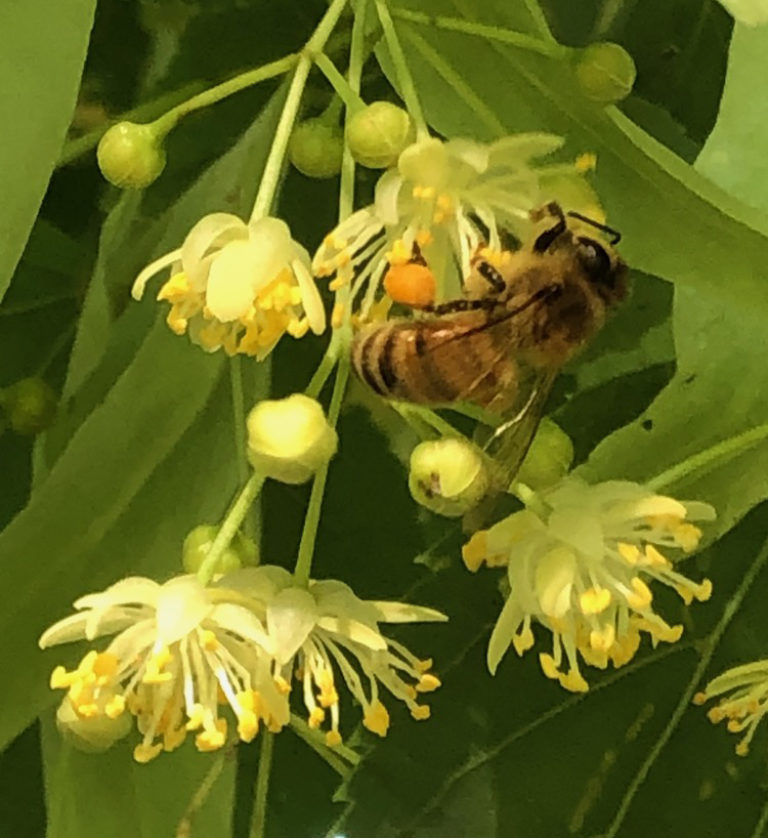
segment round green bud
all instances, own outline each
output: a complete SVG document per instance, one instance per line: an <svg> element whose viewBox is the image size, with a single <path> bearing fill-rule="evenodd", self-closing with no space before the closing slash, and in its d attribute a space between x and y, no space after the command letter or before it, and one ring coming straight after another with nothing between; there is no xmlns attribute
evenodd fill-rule
<svg viewBox="0 0 768 838"><path fill-rule="evenodd" d="M58 400L55 392L42 378L32 377L19 380L0 393L0 406L4 408L7 425L15 432L22 435L35 435L50 426L55 418Z"/></svg>
<svg viewBox="0 0 768 838"><path fill-rule="evenodd" d="M522 483L537 492L554 485L568 473L574 457L574 451L571 439L557 424L545 417L540 423L530 447L516 476L514 481Z"/></svg>
<svg viewBox="0 0 768 838"><path fill-rule="evenodd" d="M621 45L611 42L600 42L590 45L581 51L576 61L575 72L580 87L585 96L592 100L604 105L612 104L620 101L628 96L632 89L636 76L636 66L632 57Z"/></svg>
<svg viewBox="0 0 768 838"><path fill-rule="evenodd" d="M477 448L467 441L453 438L445 438L440 440L420 443L411 453L408 485L412 496L417 502L436 513L448 517L461 516L478 504L489 488L489 474L483 455Z"/></svg>
<svg viewBox="0 0 768 838"><path fill-rule="evenodd" d="M346 139L355 160L368 168L385 168L395 164L400 154L415 139L415 131L410 117L406 111L390 102L378 101L367 106L353 115L346 128Z"/></svg>
<svg viewBox="0 0 768 838"><path fill-rule="evenodd" d="M341 169L344 143L342 130L336 125L330 124L321 117L308 119L295 127L290 141L288 151L290 162L303 174L312 178L322 179L337 175Z"/></svg>
<svg viewBox="0 0 768 838"><path fill-rule="evenodd" d="M194 574L198 572L220 528L212 525L199 525L189 532L184 541L182 552L183 567L187 573ZM240 556L235 545L236 538L223 552L213 569L214 574L225 574L239 569L242 565Z"/></svg>
<svg viewBox="0 0 768 838"><path fill-rule="evenodd" d="M166 155L162 145L162 139L151 126L124 121L116 124L109 128L102 137L97 148L97 158L99 167L106 180L119 188L140 189L153 183L164 169L166 162Z"/></svg>
<svg viewBox="0 0 768 838"><path fill-rule="evenodd" d="M298 484L308 481L319 468L328 463L337 450L338 438L335 429L328 423L320 403L304 394L295 394L279 400L267 400L259 403L251 410L247 418L248 446L248 457L254 468L267 476L285 483Z"/></svg>
<svg viewBox="0 0 768 838"><path fill-rule="evenodd" d="M88 718L82 718L77 714L68 697L65 696L58 708L56 714L56 725L59 732L65 740L78 750L88 753L101 753L107 750L130 732L132 725L132 716L127 712L123 712L115 718L110 718L104 714Z"/></svg>

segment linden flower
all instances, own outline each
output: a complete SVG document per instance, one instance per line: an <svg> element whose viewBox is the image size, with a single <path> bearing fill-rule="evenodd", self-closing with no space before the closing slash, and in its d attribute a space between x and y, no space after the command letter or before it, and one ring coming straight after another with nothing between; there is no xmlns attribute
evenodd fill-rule
<svg viewBox="0 0 768 838"><path fill-rule="evenodd" d="M156 297L172 305L166 321L173 332L180 335L187 332L192 341L210 352L223 348L228 355L244 354L263 359L286 332L300 338L310 329L319 334L325 329L325 314L321 298L309 271L309 257L304 248L292 239L287 224L269 216L247 224L235 215L215 212L203 218L192 228L180 248L159 258L140 273L133 286L132 295L137 300L141 298L148 280L165 267L171 266L171 274Z"/></svg>
<svg viewBox="0 0 768 838"><path fill-rule="evenodd" d="M749 746L757 727L768 710L768 659L754 662L735 667L728 670L708 683L703 691L694 695L694 703L702 704L711 699L731 693L730 698L722 697L717 705L708 710L708 717L714 724L726 719L728 732L737 733L746 732L736 747L736 753L743 757L749 752Z"/></svg>
<svg viewBox="0 0 768 838"><path fill-rule="evenodd" d="M374 204L352 214L328 235L314 257L312 266L316 276L336 276L330 286L333 291L352 280L356 268L360 268L353 287L353 297L369 284L361 312L365 315L372 305L379 282L389 266L403 264L412 258L415 243L437 278L439 296L457 295L477 248L487 244L494 253L502 249L499 227L524 238L530 229L529 211L552 199L561 199L568 208L594 209L598 204L582 173L593 164L586 156L576 164L542 166L533 161L558 149L565 140L555 135L530 133L508 136L488 145L460 138L444 142L435 138L422 139L408 146L399 156L397 167L385 172L377 182Z"/></svg>
<svg viewBox="0 0 768 838"><path fill-rule="evenodd" d="M654 645L659 641L676 642L682 634L682 626L669 626L653 609L650 582L657 581L673 588L686 602L709 599L712 587L708 579L698 585L676 571L659 548L692 552L697 546L702 532L690 521L712 520L715 510L705 503L685 502L655 494L637 483L613 481L590 485L573 475L539 496L543 510L537 514L529 509L511 515L489 529L475 533L462 552L467 567L475 572L484 560L489 566L506 565L510 592L490 638L486 661L492 674L511 643L520 656L535 643L531 623L536 620L553 634L553 652L538 655L543 672L571 691L584 691L589 688L579 669L578 655L587 663L604 669L610 660L616 668L629 662L638 649L641 631L649 634Z"/></svg>
<svg viewBox="0 0 768 838"><path fill-rule="evenodd" d="M363 725L380 736L386 735L389 724L389 714L380 696L380 686L406 704L413 718L419 720L429 718L429 706L417 702L418 695L436 689L441 683L429 670L433 662L418 659L403 645L381 634L378 623L397 623L447 620L446 616L432 609L401 603L360 600L345 583L331 580L310 582L308 588L294 586L291 574L279 567L262 566L240 570L221 580L222 585L232 584L263 604L265 622L274 658L274 679L289 691L292 674L301 684L301 694L308 716L309 726L318 730L331 716L325 739L330 746L342 743L339 727L340 705L339 684L343 683L363 709Z"/></svg>
<svg viewBox="0 0 768 838"><path fill-rule="evenodd" d="M203 587L195 576L178 576L162 585L143 577L126 578L101 592L82 597L73 604L80 612L56 623L43 634L38 644L43 648L84 638L90 641L108 635L117 634L103 652L89 651L75 670L68 672L60 665L51 673L51 688L68 690L67 699L79 719L117 718L126 711L135 716L143 739L134 751L134 759L143 763L182 744L188 731L198 731L195 742L201 752L222 747L227 739L227 721L219 715L219 702L227 702L237 719L237 735L243 742L253 740L263 720L271 730L278 730L289 721L288 702L271 675L270 641L260 620L247 608L226 599L236 597L236 592Z"/></svg>

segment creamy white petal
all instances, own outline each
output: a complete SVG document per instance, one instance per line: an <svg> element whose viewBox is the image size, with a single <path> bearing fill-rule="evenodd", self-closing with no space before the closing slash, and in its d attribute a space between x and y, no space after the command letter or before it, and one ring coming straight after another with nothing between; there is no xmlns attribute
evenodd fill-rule
<svg viewBox="0 0 768 838"><path fill-rule="evenodd" d="M255 282L261 266L261 260L256 248L252 243L244 241L236 241L228 244L218 253L209 270L206 291L206 304L211 313L221 322L230 322L246 314L253 303Z"/></svg>
<svg viewBox="0 0 768 838"><path fill-rule="evenodd" d="M400 191L403 186L403 177L395 170L389 170L380 177L376 185L374 195L374 203L375 215L385 225L393 226L398 223L399 217L398 206ZM359 212L364 212L373 217L373 213L364 209Z"/></svg>
<svg viewBox="0 0 768 838"><path fill-rule="evenodd" d="M431 608L406 603L382 601L366 601L379 612L379 620L388 623L433 622L443 622L448 620L447 616L441 612Z"/></svg>
<svg viewBox="0 0 768 838"><path fill-rule="evenodd" d="M193 226L185 239L181 249L181 259L183 268L193 287L199 290L204 284L208 264L202 261L211 249L223 247L227 243L240 239L245 240L248 236L248 226L238 217L228 213L213 213L204 217Z"/></svg>
<svg viewBox="0 0 768 838"><path fill-rule="evenodd" d="M283 665L289 661L304 642L316 624L317 618L315 599L306 591L295 588L288 588L279 592L267 606L267 628L274 645L274 652L277 662Z"/></svg>
<svg viewBox="0 0 768 838"><path fill-rule="evenodd" d="M400 155L397 166L398 170L404 179L411 183L432 187L439 191L447 181L451 173L451 167L454 161L450 160L445 144L436 138L429 138L415 142L406 148Z"/></svg>
<svg viewBox="0 0 768 838"><path fill-rule="evenodd" d="M551 550L541 558L536 569L536 589L541 609L547 616L556 618L564 615L570 609L570 600L577 567L577 562L572 552L567 547L558 547Z"/></svg>
<svg viewBox="0 0 768 838"><path fill-rule="evenodd" d="M711 521L716 519L716 509L711 505L703 502L693 501L682 501L686 511L686 520L691 521Z"/></svg>
<svg viewBox="0 0 768 838"><path fill-rule="evenodd" d="M548 527L551 535L570 545L584 556L598 558L602 556L604 548L604 536L603 529L598 518L589 515L585 515L583 509L574 508L558 509L553 511L548 520Z"/></svg>
<svg viewBox="0 0 768 838"><path fill-rule="evenodd" d="M262 623L253 612L242 606L230 603L221 603L214 606L209 616L211 621L223 629L258 644L266 651L271 654L272 650L272 643Z"/></svg>
<svg viewBox="0 0 768 838"><path fill-rule="evenodd" d="M331 617L327 616L318 618L317 623L318 627L334 634L340 635L350 640L363 645L373 650L384 650L388 647L386 641L379 632L353 619Z"/></svg>
<svg viewBox="0 0 768 838"><path fill-rule="evenodd" d="M276 593L292 584L292 574L282 567L271 565L262 565L258 567L243 568L226 575L216 582L213 586L223 588L232 588L245 593L250 596L265 602L273 598Z"/></svg>
<svg viewBox="0 0 768 838"><path fill-rule="evenodd" d="M207 595L206 590L194 575L174 578L163 585L158 599L156 611L157 639L165 645L169 645L185 636L202 623L212 610L213 606Z"/></svg>
<svg viewBox="0 0 768 838"><path fill-rule="evenodd" d="M565 142L564 138L556 135L536 132L530 132L511 135L500 139L491 144L489 148L489 160L488 164L490 168L502 166L515 167L526 164L532 159L549 155L563 146Z"/></svg>
<svg viewBox="0 0 768 838"><path fill-rule="evenodd" d="M487 649L487 665L490 673L494 675L501 660L511 644L514 634L524 617L524 613L514 597L509 597L505 603L494 626Z"/></svg>
<svg viewBox="0 0 768 838"><path fill-rule="evenodd" d="M84 595L74 602L74 609L93 608L100 608L113 605L127 605L131 604L155 606L162 586L153 580L143 577L128 577L112 585L103 592Z"/></svg>

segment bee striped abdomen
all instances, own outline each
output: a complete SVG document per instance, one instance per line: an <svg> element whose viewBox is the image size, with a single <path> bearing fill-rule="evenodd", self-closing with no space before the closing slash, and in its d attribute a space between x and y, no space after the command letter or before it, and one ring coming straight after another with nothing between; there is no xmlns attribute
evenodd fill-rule
<svg viewBox="0 0 768 838"><path fill-rule="evenodd" d="M449 403L464 398L483 401L490 397L498 384L492 368L500 351L493 336L483 329L486 316L477 314L449 320L393 322L370 328L357 336L353 348L353 366L359 377L382 397L427 404ZM488 390L487 397L481 395L480 391Z"/></svg>

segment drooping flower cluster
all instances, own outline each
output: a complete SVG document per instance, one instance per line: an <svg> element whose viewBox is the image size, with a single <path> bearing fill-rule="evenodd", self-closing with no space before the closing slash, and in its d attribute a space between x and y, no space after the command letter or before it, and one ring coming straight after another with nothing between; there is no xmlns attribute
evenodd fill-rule
<svg viewBox="0 0 768 838"><path fill-rule="evenodd" d="M487 657L492 674L511 643L520 655L534 645L533 623L541 624L553 634L553 651L538 655L543 672L571 691L585 691L589 687L579 668L579 656L589 665L605 668L609 661L617 668L631 660L639 647L641 632L649 634L653 642L675 642L681 636L682 626L671 626L653 610L653 596L649 583L658 582L671 587L687 602L709 599L712 587L708 579L696 584L678 572L660 549L693 552L702 534L693 522L713 519L713 507L700 502L682 502L652 492L633 482L613 481L590 485L572 475L538 497L542 508L523 510L474 535L462 551L468 569L475 571L482 564L506 566L510 592L490 638Z"/></svg>
<svg viewBox="0 0 768 838"><path fill-rule="evenodd" d="M115 634L103 651L90 650L72 672L57 666L51 677L51 688L68 690L58 720L78 723L81 735L91 720L104 741L102 722L132 715L143 740L133 749L136 761L146 762L181 745L189 731L196 731L195 744L202 751L220 748L228 741L252 741L262 724L275 733L289 722L292 676L298 677L310 727L319 728L330 715L326 743L339 744L339 683L343 683L362 707L365 727L383 736L388 727L388 713L379 693L381 687L406 704L415 719L428 718L430 708L417 702L417 695L439 687L439 680L428 672L431 662L417 659L403 645L380 634L379 623L446 619L440 612L405 604L362 601L342 582L320 581L303 588L294 586L290 573L278 567L264 566L238 571L205 588L195 576L179 576L161 585L143 577L126 578L100 593L87 595L74 602L78 613L56 623L39 639L42 648L84 638L90 641ZM229 708L236 721L236 733L230 734L222 706ZM113 738L123 737L131 727L121 723Z"/></svg>
<svg viewBox="0 0 768 838"><path fill-rule="evenodd" d="M192 341L211 353L222 347L228 355L243 354L261 359L267 355L286 332L294 337L301 337L310 329L318 334L325 329L325 314L321 298L309 271L309 256L303 247L291 238L288 226L281 219L266 217L246 224L239 217L225 213L213 213L200 220L191 230L180 248L165 255L146 267L135 280L132 292L134 298L140 299L150 278L169 265L172 273L156 297L171 304L166 323L178 335L187 333Z"/></svg>
<svg viewBox="0 0 768 838"><path fill-rule="evenodd" d="M333 277L330 288L336 289L351 281L356 272L352 293L354 299L367 287L360 309L363 316L369 312L386 269L410 261L416 246L436 277L439 297L457 296L479 247L487 245L493 253L502 250L500 227L524 240L530 232L530 211L550 200L559 200L569 208L599 216L599 203L582 174L592 163L585 157L575 164L541 164L536 161L561 147L564 139L550 134L524 134L509 136L488 144L457 138L446 142L433 138L422 139L404 148L395 167L384 173L377 183L374 203L352 214L327 235L311 264L316 275Z"/></svg>
<svg viewBox="0 0 768 838"><path fill-rule="evenodd" d="M714 724L727 719L727 731L734 733L745 733L735 748L737 755L744 756L748 753L750 744L758 726L768 711L768 660L760 660L729 669L708 683L703 691L696 694L693 701L697 704L702 704L714 698L719 698L719 702L708 711L708 717Z"/></svg>

